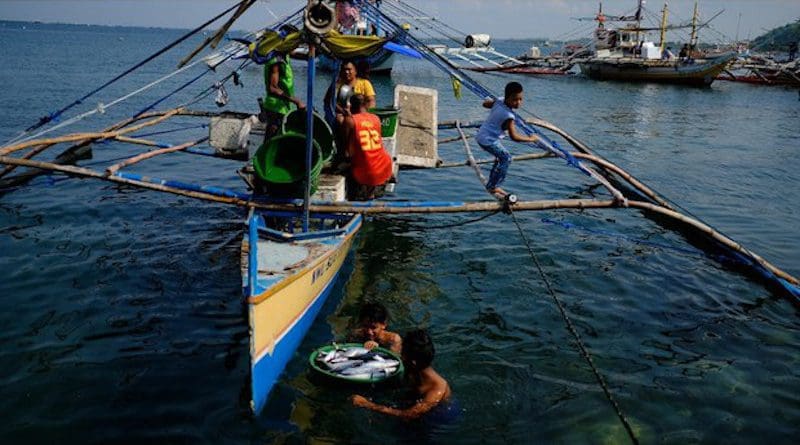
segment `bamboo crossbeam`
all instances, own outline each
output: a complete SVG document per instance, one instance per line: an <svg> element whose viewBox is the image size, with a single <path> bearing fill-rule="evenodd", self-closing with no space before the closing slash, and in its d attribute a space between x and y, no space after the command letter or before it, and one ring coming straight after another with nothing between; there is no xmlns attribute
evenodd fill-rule
<svg viewBox="0 0 800 445"><path fill-rule="evenodd" d="M68 164L74 162L77 154L82 149L94 141L96 139L84 139L76 142L68 148L60 153L55 159L55 164ZM45 170L34 169L0 180L0 188L14 187L22 185L40 175L45 173ZM189 110L184 109L174 114L174 116L201 117L213 117L225 115L243 119L251 116L251 113L225 111L220 112ZM101 131L106 132L117 130L138 121L155 117L162 116L170 110L164 111L152 111L123 120L112 125ZM9 168L18 166L8 165Z"/></svg>
<svg viewBox="0 0 800 445"><path fill-rule="evenodd" d="M191 191L150 182L128 179L113 175L109 176L86 168L36 161L5 156L0 156L0 163L24 166L62 172L76 176L87 177L210 201L246 207L273 210L299 211L299 207L291 204L264 203L233 197L216 195L211 193ZM367 206L355 205L349 202L309 206L310 212L329 213L394 214L421 214L444 213L491 212L503 210L505 203L497 201L480 201L445 205L396 206L391 202L374 202ZM683 223L729 248L751 259L775 275L796 286L800 285L800 281L734 241L698 220L654 204L640 201L628 201L628 207L654 212ZM620 207L617 200L574 199L517 202L513 206L514 211L535 211L565 209L614 208Z"/></svg>
<svg viewBox="0 0 800 445"><path fill-rule="evenodd" d="M536 153L512 157L512 162L516 162L528 160L534 160L548 158L553 158L556 156L551 153L547 152L541 153ZM442 168L450 168L470 166L469 160L462 162L441 164L433 168L441 169ZM475 163L479 165L486 164L490 164L494 162L494 159L486 159L482 160L476 160Z"/></svg>
<svg viewBox="0 0 800 445"><path fill-rule="evenodd" d="M122 135L114 137L114 139L121 142L129 143L138 145L151 146L155 147L161 145L157 142L145 139L127 137Z"/></svg>
<svg viewBox="0 0 800 445"><path fill-rule="evenodd" d="M56 144L43 144L30 150L30 151L21 157L23 159L30 159L42 152ZM0 173L0 179L10 173L18 167L15 165L7 165Z"/></svg>
<svg viewBox="0 0 800 445"><path fill-rule="evenodd" d="M22 143L3 148L0 152L0 156L5 156L11 153L30 147L40 145L49 145L70 142L81 141L86 139L95 140L112 138L139 130L160 123L178 113L182 108L178 108L165 113L161 116L155 119L127 128L108 132L92 133L79 133L53 138L27 141Z"/></svg>
<svg viewBox="0 0 800 445"><path fill-rule="evenodd" d="M192 146L199 144L208 140L208 136L198 140L189 142L179 145L151 151L138 155L108 167L106 171L108 175L112 175L122 168L159 155L184 150Z"/></svg>

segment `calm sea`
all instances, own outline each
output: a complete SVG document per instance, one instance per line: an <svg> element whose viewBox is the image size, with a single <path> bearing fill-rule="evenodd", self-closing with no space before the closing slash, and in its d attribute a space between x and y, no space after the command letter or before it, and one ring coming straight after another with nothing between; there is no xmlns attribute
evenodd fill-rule
<svg viewBox="0 0 800 445"><path fill-rule="evenodd" d="M476 223L445 229L436 228L471 216L419 216L370 219L360 233L332 295L258 418L248 415L248 329L242 301L239 259L243 214L237 209L95 181L51 176L0 198L0 413L0 443L349 443L624 443L627 436L566 329L510 218L501 214ZM589 210L521 214L517 215L547 275L642 443L796 443L800 421L800 306L705 255L681 235L633 210ZM800 133L800 103L797 90L717 82L709 89L596 82L579 78L512 77L525 86L525 108L562 127L682 207L794 275L800 276ZM317 386L310 381L305 359L313 348L340 336L364 300L380 300L391 310L391 329L429 328L437 348L436 369L447 378L462 410L452 423L403 422L349 406L348 391ZM0 140L7 141L41 116L64 106L178 37L182 31L0 22L0 97ZM507 187L526 199L605 196L588 179L558 159L513 163ZM380 103L389 102L396 83L438 88L440 119L481 120L485 115L476 97L453 98L449 80L424 63L402 60L391 77L374 79ZM485 199L472 171L462 169L401 172L399 198ZM236 162L177 154L146 162L132 171L237 188ZM169 71L199 40L193 39L73 110L78 113L109 102ZM129 117L203 71L199 66L68 130L96 129ZM243 71L244 88L229 86L230 109L253 111L263 86L259 69ZM174 143L187 141L206 131L199 121L181 119L165 128L176 131L148 137ZM98 168L139 149L100 143L86 164ZM193 96L227 73L221 68L160 105L164 109ZM528 41L501 41L495 46L512 55L526 51ZM497 93L511 77L475 75ZM463 160L462 145L441 146L442 159ZM372 392L374 399L388 403L404 394ZM217 109L209 98L194 108ZM297 65L298 84L304 84L303 65Z"/></svg>

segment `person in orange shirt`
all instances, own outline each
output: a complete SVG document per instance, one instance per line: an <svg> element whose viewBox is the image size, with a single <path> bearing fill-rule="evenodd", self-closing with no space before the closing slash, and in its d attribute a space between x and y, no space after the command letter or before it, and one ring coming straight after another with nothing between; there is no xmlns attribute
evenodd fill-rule
<svg viewBox="0 0 800 445"><path fill-rule="evenodd" d="M348 178L348 200L367 200L382 196L385 184L392 176L393 169L391 156L384 148L381 135L381 126L380 119L374 114L368 112L366 104L367 100L362 94L355 94L350 99L350 110L345 110L345 116L343 124L344 138L351 166Z"/></svg>

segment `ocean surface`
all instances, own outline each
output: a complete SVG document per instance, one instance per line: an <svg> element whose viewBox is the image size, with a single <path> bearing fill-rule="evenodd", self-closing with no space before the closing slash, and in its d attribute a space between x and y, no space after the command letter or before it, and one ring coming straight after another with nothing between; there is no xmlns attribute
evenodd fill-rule
<svg viewBox="0 0 800 445"><path fill-rule="evenodd" d="M369 219L359 234L333 292L259 416L248 414L248 327L242 299L239 256L244 214L235 208L96 181L52 175L0 197L0 424L0 444L136 444L389 443L626 443L625 431L576 347L511 218L501 213L477 222L439 229L477 215L378 217ZM519 220L546 275L642 443L797 443L800 417L800 305L696 247L685 236L633 209L517 213ZM525 86L525 109L555 123L683 208L795 276L800 276L800 103L797 90L717 82L707 89L591 81L580 77L473 76L498 94L512 78ZM43 116L75 100L182 35L176 30L0 22L0 141L7 141ZM461 409L450 423L404 422L350 406L347 390L318 386L309 379L306 357L316 347L344 335L363 301L378 300L390 309L392 331L428 328L436 344L435 368L448 380ZM506 186L525 200L606 196L590 179L558 159L513 163ZM486 115L477 96L454 97L449 79L425 63L400 59L391 77L374 77L379 104L389 104L397 83L438 89L440 120L480 121ZM476 200L486 199L471 168L401 171L396 199ZM238 188L237 162L173 153L129 168L156 176ZM50 135L101 128L133 115L203 72L200 64L97 115ZM196 37L69 111L61 121L133 91L168 72L199 42ZM253 112L264 87L259 68L245 68L241 88L228 83L229 109ZM136 134L175 144L203 135L205 120L180 119L155 136L146 128ZM99 169L142 148L108 143L94 146L93 158L79 164ZM157 106L164 109L190 99L231 71L222 66ZM465 159L462 144L441 145L440 156L450 162ZM499 41L496 48L511 55L524 53L529 41ZM374 400L405 406L404 393L372 391ZM299 93L305 94L303 64L295 65ZM213 95L192 106L215 111Z"/></svg>

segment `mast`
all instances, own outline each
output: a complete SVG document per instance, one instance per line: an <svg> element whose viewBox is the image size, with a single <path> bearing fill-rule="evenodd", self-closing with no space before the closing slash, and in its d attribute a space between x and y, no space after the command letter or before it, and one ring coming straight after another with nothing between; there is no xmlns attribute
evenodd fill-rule
<svg viewBox="0 0 800 445"><path fill-rule="evenodd" d="M641 41L640 35L642 11L643 7L644 0L639 0L637 10L635 15L636 25L636 40L637 42Z"/></svg>
<svg viewBox="0 0 800 445"><path fill-rule="evenodd" d="M668 12L667 3L665 0L662 15L662 19L660 35L660 48L662 52L664 51L665 43L666 29Z"/></svg>
<svg viewBox="0 0 800 445"><path fill-rule="evenodd" d="M694 6L694 11L692 21L692 30L689 45L690 43L690 48L694 48L696 44L697 36L697 26L696 28L698 14L697 13L698 4L696 0ZM737 35L738 33L738 26L737 28Z"/></svg>
<svg viewBox="0 0 800 445"><path fill-rule="evenodd" d="M313 107L313 85L315 78L315 44L310 42L308 45L307 78L306 142L305 164L306 172L303 207L302 228L304 233L309 231L310 202L311 180L311 170L313 155L314 134L313 127L314 122Z"/></svg>

